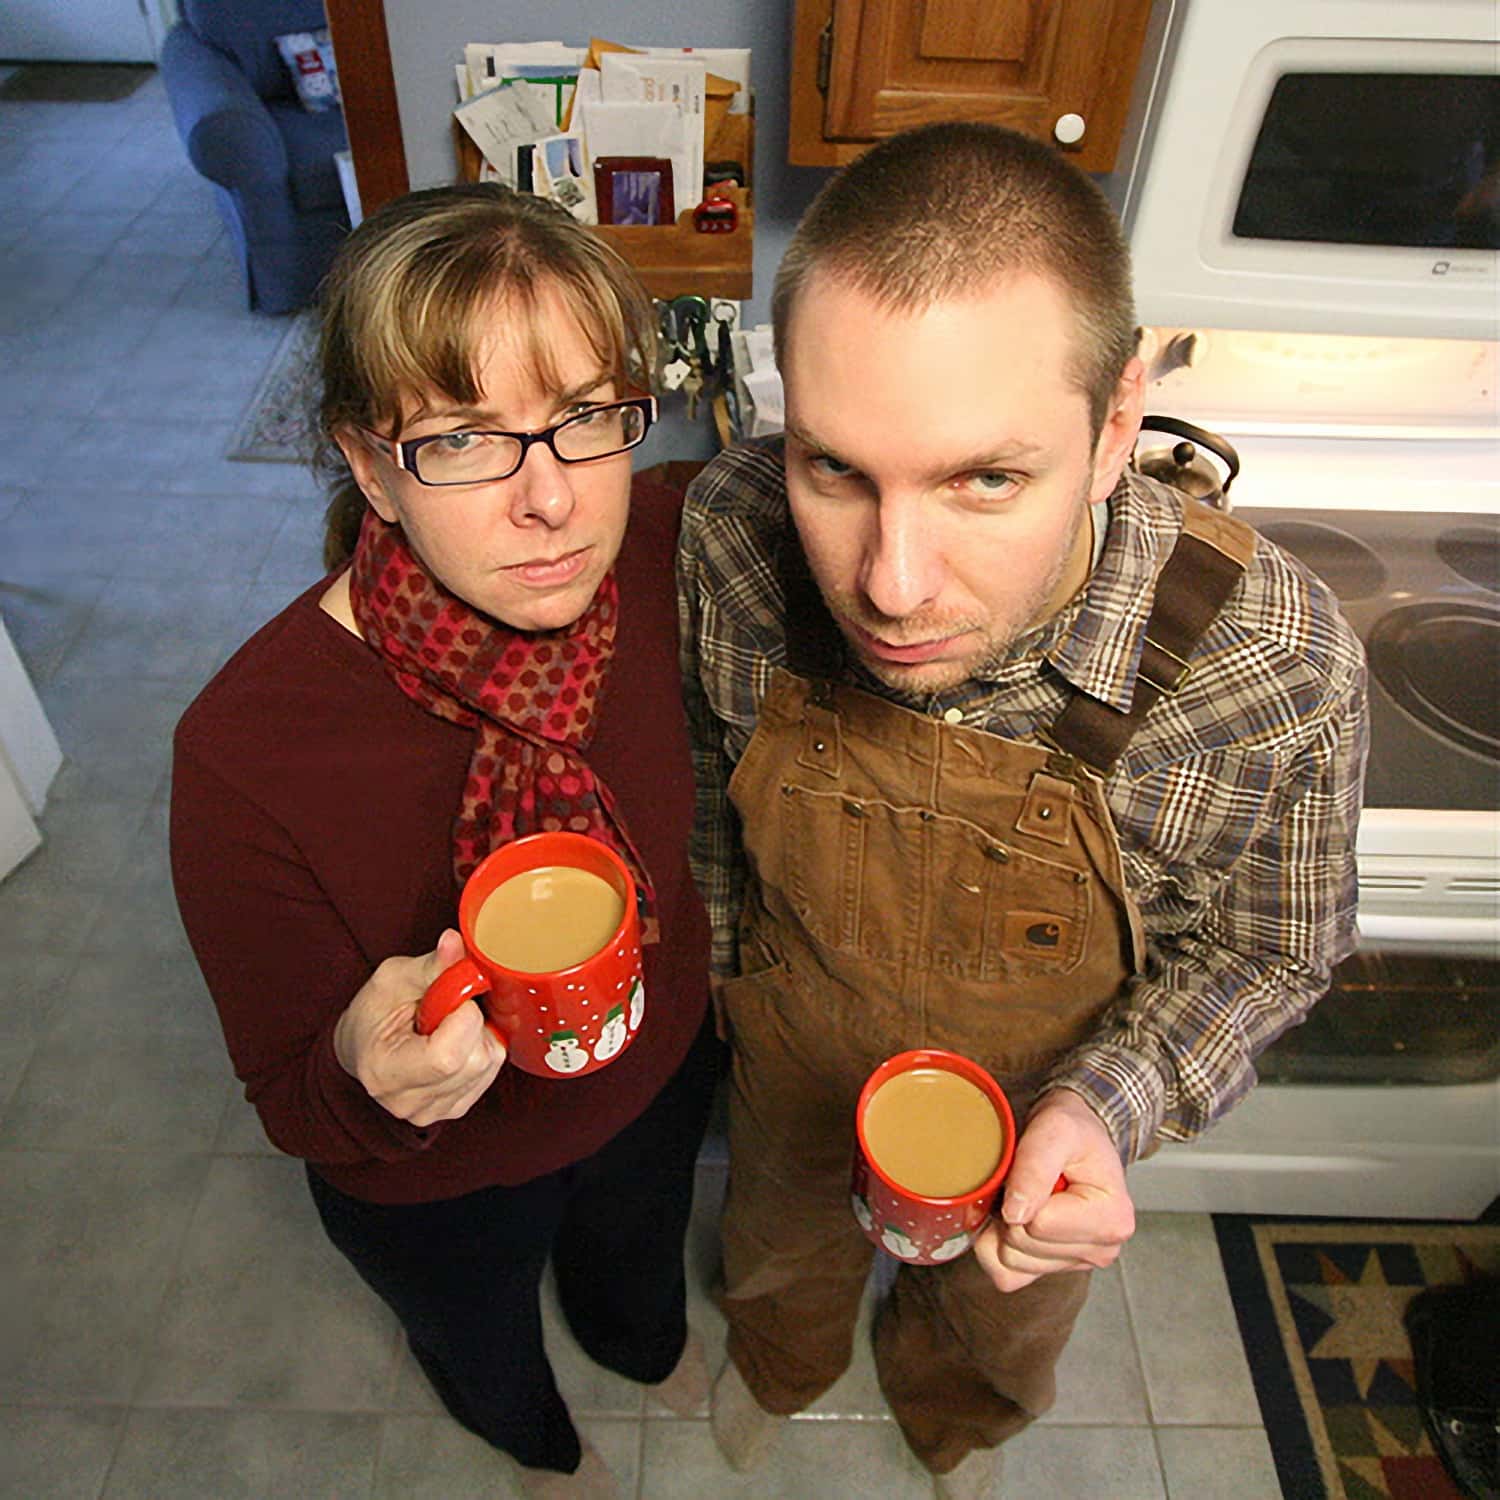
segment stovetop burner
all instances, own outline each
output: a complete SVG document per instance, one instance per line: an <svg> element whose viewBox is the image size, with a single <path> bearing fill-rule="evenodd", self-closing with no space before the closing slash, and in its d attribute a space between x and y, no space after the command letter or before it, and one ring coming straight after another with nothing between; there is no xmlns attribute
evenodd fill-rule
<svg viewBox="0 0 1500 1500"><path fill-rule="evenodd" d="M1481 605L1439 602L1392 609L1373 624L1366 643L1372 672L1397 704L1442 738L1461 749L1493 759L1500 755L1500 696L1495 688L1500 679L1500 612Z"/></svg>
<svg viewBox="0 0 1500 1500"><path fill-rule="evenodd" d="M1257 526L1260 533L1298 557L1332 588L1337 598L1345 602L1373 597L1384 588L1387 578L1386 568L1372 551L1347 533L1322 523L1299 521L1272 521Z"/></svg>
<svg viewBox="0 0 1500 1500"><path fill-rule="evenodd" d="M1479 525L1463 525L1446 530L1437 539L1435 547L1442 560L1461 577L1490 592L1500 594L1500 527Z"/></svg>
<svg viewBox="0 0 1500 1500"><path fill-rule="evenodd" d="M1484 812L1492 817L1500 803L1500 589L1500 529L1490 515L1409 510L1311 510L1239 506L1233 512L1308 565L1334 590L1346 615L1366 646L1370 667L1371 744L1365 784L1365 808Z"/></svg>

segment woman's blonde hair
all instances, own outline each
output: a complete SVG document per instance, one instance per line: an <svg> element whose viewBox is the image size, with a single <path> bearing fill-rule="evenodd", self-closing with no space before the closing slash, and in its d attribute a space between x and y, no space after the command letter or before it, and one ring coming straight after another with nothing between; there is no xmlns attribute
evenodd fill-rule
<svg viewBox="0 0 1500 1500"><path fill-rule="evenodd" d="M649 391L654 368L656 326L652 301L629 266L611 247L550 201L492 184L468 184L416 191L381 207L349 235L323 285L318 353L321 381L316 420L316 466L331 480L324 541L324 565L337 568L352 555L366 503L337 448L336 433L360 426L394 438L411 407L431 390L467 406L480 399L477 370L486 317L513 316L525 326L532 365L547 388L558 388L538 304L546 293L558 295L622 394L629 387Z"/></svg>
<svg viewBox="0 0 1500 1500"><path fill-rule="evenodd" d="M1074 311L1077 327L1070 377L1087 397L1096 441L1119 380L1137 344L1128 248L1113 210L1093 181L1044 144L1003 127L963 121L918 128L878 144L827 182L800 223L778 270L771 309L778 355L783 353L799 295L812 275L827 274L896 311L917 311L945 299L980 294L1010 273L1033 272L1061 287Z"/></svg>

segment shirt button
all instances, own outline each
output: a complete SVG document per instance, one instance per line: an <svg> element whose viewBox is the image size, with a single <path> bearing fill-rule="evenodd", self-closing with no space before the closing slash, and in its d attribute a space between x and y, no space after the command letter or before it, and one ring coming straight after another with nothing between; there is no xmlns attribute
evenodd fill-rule
<svg viewBox="0 0 1500 1500"><path fill-rule="evenodd" d="M962 710L956 707L951 707L944 711L943 716L944 721L949 724L957 724L961 722L963 718Z"/></svg>

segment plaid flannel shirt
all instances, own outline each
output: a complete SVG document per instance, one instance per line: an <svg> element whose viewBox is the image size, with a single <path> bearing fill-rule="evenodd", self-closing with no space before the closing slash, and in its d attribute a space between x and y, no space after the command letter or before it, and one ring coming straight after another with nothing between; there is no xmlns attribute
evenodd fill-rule
<svg viewBox="0 0 1500 1500"><path fill-rule="evenodd" d="M1105 1121L1128 1164L1161 1139L1186 1140L1201 1132L1254 1086L1254 1055L1302 1017L1327 988L1332 967L1356 947L1356 841L1367 739L1364 651L1328 588L1294 559L1260 538L1251 567L1200 644L1188 682L1153 708L1104 784L1121 843L1127 883L1140 911L1147 947L1146 969L1124 987L1089 1039L1058 1062L1049 1083L1079 1092ZM722 453L689 488L679 552L679 602L685 690L699 784L692 862L713 923L715 972L736 973L736 929L745 873L727 781L752 736L772 669L786 663L783 597L774 562L789 522L780 438L773 437ZM1128 709L1158 574L1181 532L1182 496L1128 470L1111 497L1104 549L1085 589L1059 613L1016 641L1004 661L923 705L927 711L1015 741L1036 741L1077 690ZM855 664L850 681L890 696Z"/></svg>

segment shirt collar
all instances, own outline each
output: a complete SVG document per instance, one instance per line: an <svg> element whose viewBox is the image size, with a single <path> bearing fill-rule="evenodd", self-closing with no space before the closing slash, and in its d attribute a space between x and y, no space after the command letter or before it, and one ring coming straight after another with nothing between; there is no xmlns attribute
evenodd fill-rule
<svg viewBox="0 0 1500 1500"><path fill-rule="evenodd" d="M1102 557L1081 594L1057 619L1058 630L1044 654L1073 687L1124 713L1133 699L1147 623L1154 603L1154 583L1181 531L1181 511L1168 490L1126 469L1109 499L1109 528Z"/></svg>
<svg viewBox="0 0 1500 1500"><path fill-rule="evenodd" d="M1131 705L1149 615L1154 601L1154 581L1181 530L1181 510L1156 483L1126 469L1108 500L1109 524L1102 555L1084 588L1057 613L1017 640L1005 658L975 679L993 685L1013 675L1018 659L1046 660L1073 687L1124 713Z"/></svg>

